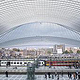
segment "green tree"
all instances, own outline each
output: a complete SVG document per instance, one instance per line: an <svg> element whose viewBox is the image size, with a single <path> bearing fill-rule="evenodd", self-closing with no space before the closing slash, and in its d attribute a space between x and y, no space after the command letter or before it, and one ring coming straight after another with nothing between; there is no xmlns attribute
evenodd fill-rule
<svg viewBox="0 0 80 80"><path fill-rule="evenodd" d="M72 49L71 51L70 49L69 53L73 53Z"/></svg>
<svg viewBox="0 0 80 80"><path fill-rule="evenodd" d="M51 54L51 51L47 51L48 54Z"/></svg>
<svg viewBox="0 0 80 80"><path fill-rule="evenodd" d="M80 53L80 50L77 50L77 53Z"/></svg>
<svg viewBox="0 0 80 80"><path fill-rule="evenodd" d="M70 52L66 50L66 51L63 52L63 54L68 54Z"/></svg>
<svg viewBox="0 0 80 80"><path fill-rule="evenodd" d="M15 51L19 52L20 50L21 49L13 48L13 51Z"/></svg>

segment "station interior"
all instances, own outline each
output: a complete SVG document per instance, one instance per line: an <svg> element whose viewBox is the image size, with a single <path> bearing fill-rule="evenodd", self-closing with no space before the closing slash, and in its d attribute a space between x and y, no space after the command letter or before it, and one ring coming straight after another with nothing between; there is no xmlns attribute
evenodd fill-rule
<svg viewBox="0 0 80 80"><path fill-rule="evenodd" d="M80 0L0 0L0 80L80 80Z"/></svg>

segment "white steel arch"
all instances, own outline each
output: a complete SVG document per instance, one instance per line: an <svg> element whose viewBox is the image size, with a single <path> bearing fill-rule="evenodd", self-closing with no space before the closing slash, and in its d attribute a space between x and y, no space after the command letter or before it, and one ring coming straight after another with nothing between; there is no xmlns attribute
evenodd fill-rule
<svg viewBox="0 0 80 80"><path fill-rule="evenodd" d="M56 24L52 23L39 22L35 23L37 22L34 23L26 24L16 27L16 28L9 31L4 34L0 37L0 44L1 48L3 45L3 47L10 46L16 46L21 44L22 45L26 44L29 45L27 44L34 42L32 43L38 42L42 42L46 43L51 42L53 44L54 42L58 42L64 44L69 44L77 46L80 46L80 34L72 29L73 28L69 28L65 26L58 24L54 23Z"/></svg>

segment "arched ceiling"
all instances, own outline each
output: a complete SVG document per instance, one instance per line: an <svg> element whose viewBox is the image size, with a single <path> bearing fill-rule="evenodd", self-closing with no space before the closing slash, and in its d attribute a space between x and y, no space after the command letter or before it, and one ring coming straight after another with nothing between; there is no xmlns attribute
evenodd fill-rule
<svg viewBox="0 0 80 80"><path fill-rule="evenodd" d="M63 45L67 44L72 45L76 47L79 47L80 46L79 42L80 44L80 41L78 41L71 39L63 38L59 37L45 36L39 36L35 37L29 37L18 39L13 40L2 43L0 43L0 47L15 47L24 46L28 46L32 45L32 46L35 45L36 46L43 45L47 46L45 45L47 42L47 45L51 46L56 44L57 43L58 45L58 43L61 44L65 44ZM36 43L34 42L38 42L38 44ZM40 43L41 42L43 43ZM50 42L50 43L49 44L49 42ZM33 43L34 43L35 44L33 44ZM55 42L56 42L56 43L55 43Z"/></svg>
<svg viewBox="0 0 80 80"><path fill-rule="evenodd" d="M68 31L70 32L71 29L71 33L69 33L73 35L68 36L68 34L67 40L71 40L71 39L76 42L79 42L75 44L77 45L80 41L80 37L79 39L80 35L80 0L0 0L0 44L2 44L8 41L11 41L10 36L10 39L8 35L9 40L5 39L6 37L5 38L5 33L7 33L11 31L16 28L16 27L21 25L23 24L37 22L35 23L41 22L41 23L45 22L56 24L62 26L64 26L69 29ZM66 38L66 37L60 36L60 35L56 37L59 38L58 37L62 38ZM18 37L14 39L13 40L19 39ZM25 36L28 37L34 37L32 36ZM42 35L37 35L40 36ZM55 37L57 36L53 36L54 37ZM22 38L24 37L19 37ZM75 37L74 35L75 33Z"/></svg>
<svg viewBox="0 0 80 80"><path fill-rule="evenodd" d="M2 33L16 26L18 26L22 24L34 22L38 22L36 21L40 22L42 21L49 22L53 22L62 24L66 26L68 26L78 31L80 31L80 0L0 0L0 33Z"/></svg>
<svg viewBox="0 0 80 80"><path fill-rule="evenodd" d="M34 42L36 44L37 41L39 46L40 45L42 44L43 46L46 42L47 44L52 43L52 45L53 45L57 43L65 44L69 44L77 46L80 46L80 34L77 32L73 30L72 29L62 25L54 23L36 22L38 23L34 22L36 23L31 23L22 25L17 27L16 28L9 31L4 34L0 37L0 46L2 47L13 46L28 45L33 45ZM42 42L44 43L39 43Z"/></svg>

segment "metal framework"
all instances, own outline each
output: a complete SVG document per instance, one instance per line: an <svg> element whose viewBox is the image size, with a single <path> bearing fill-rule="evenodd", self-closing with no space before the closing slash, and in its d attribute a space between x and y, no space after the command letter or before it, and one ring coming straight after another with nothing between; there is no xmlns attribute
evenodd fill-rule
<svg viewBox="0 0 80 80"><path fill-rule="evenodd" d="M22 45L27 44L27 45L31 42L41 41L45 42L49 42L53 43L54 41L66 44L72 44L70 45L80 46L80 13L80 0L1 0L0 3L0 47L14 46L18 45ZM24 27L27 26L26 28ZM35 27L36 25L36 29Z"/></svg>

